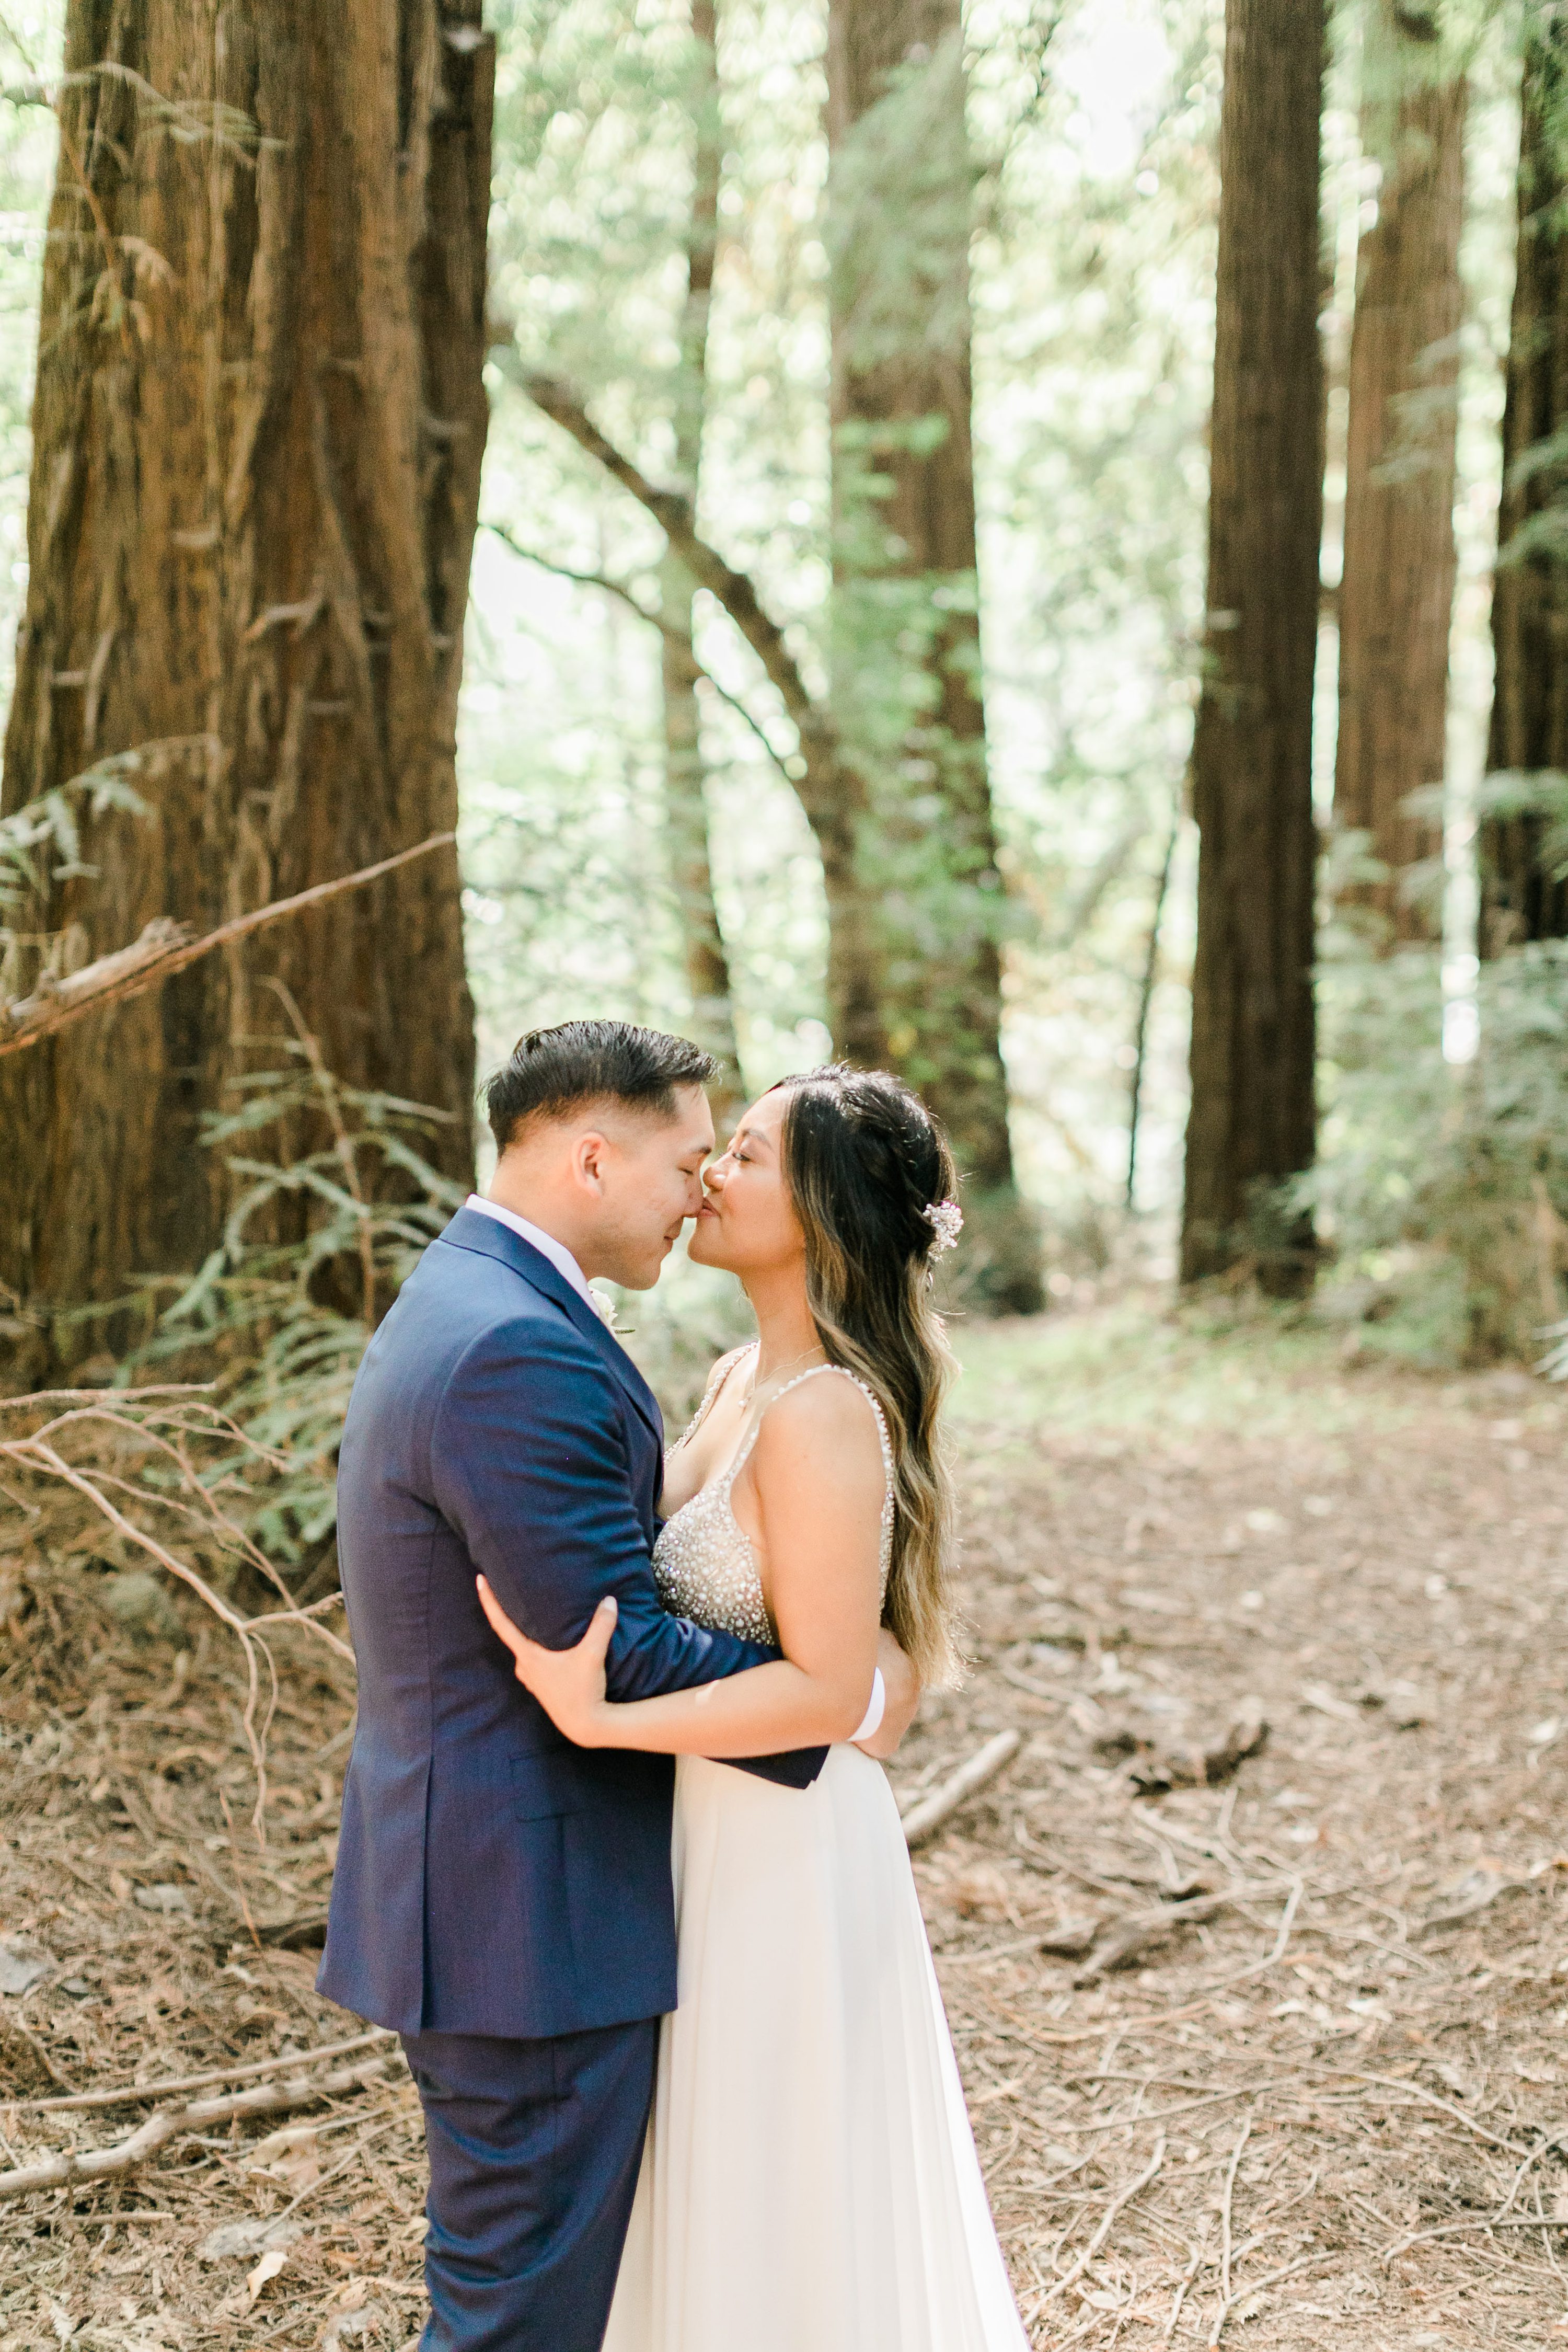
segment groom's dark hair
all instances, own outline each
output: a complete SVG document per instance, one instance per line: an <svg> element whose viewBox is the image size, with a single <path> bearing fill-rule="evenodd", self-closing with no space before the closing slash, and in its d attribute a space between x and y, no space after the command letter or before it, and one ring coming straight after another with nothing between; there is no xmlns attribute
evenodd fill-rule
<svg viewBox="0 0 1568 2352"><path fill-rule="evenodd" d="M540 1117L557 1118L591 1101L610 1101L658 1118L674 1117L677 1088L704 1087L718 1074L719 1066L713 1056L685 1038L630 1024L606 1020L577 1020L526 1034L484 1089L487 1116L498 1150L505 1150L525 1123Z"/></svg>

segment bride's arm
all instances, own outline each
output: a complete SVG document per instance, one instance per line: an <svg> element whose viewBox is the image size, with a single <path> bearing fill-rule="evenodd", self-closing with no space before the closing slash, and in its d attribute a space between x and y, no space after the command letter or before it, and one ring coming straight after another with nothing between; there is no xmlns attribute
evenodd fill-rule
<svg viewBox="0 0 1568 2352"><path fill-rule="evenodd" d="M768 1566L769 1599L784 1658L691 1690L620 1705L605 1700L601 1660L615 1620L607 1602L576 1650L552 1653L525 1640L481 1588L489 1620L517 1657L518 1677L575 1744L728 1759L744 1758L851 1738L864 1717L876 1661L880 1596L879 1557L883 1469L877 1431L869 1404L846 1381L822 1378L804 1382L779 1400L763 1419L750 1463Z"/></svg>

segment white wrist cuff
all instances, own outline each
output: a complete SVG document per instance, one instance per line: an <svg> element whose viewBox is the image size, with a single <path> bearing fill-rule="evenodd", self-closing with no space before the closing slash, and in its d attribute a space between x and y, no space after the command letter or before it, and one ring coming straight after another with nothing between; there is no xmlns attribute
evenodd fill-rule
<svg viewBox="0 0 1568 2352"><path fill-rule="evenodd" d="M882 1671L878 1667L873 1674L873 1680L870 1700L864 1718L852 1738L852 1745L872 1738L880 1727L885 1710L885 1686Z"/></svg>

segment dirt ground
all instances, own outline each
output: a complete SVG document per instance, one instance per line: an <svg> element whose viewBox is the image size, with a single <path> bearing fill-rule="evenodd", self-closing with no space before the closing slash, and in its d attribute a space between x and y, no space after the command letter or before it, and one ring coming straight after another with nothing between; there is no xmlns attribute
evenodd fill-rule
<svg viewBox="0 0 1568 2352"><path fill-rule="evenodd" d="M1562 1813L1567 1749L1568 1399L1518 1372L1448 1379L1379 1363L1335 1334L1269 1323L1205 1330L1130 1306L971 1336L958 1412L975 1671L963 1691L929 1700L893 1777L913 1801L1002 1728L1023 1736L1004 1772L917 1853L915 1863L998 2220L1034 2344L1399 2347L1568 2345L1568 1851ZM0 1692L0 2162L124 2141L161 2103L60 2108L68 2095L220 2073L225 2080L161 2102L275 2098L301 2065L237 2079L233 2071L352 2040L361 2029L310 1991L352 1700L345 1669L290 1649L268 1745L273 1781L265 1851L246 1826L254 1794L227 1637L188 1610L189 1645L130 1646L67 1580L23 1588L13 1577ZM312 2064L340 2087L314 2104L195 2117L138 2168L0 2202L0 2347L409 2345L421 2324L422 2150L413 2093L384 2041Z"/></svg>

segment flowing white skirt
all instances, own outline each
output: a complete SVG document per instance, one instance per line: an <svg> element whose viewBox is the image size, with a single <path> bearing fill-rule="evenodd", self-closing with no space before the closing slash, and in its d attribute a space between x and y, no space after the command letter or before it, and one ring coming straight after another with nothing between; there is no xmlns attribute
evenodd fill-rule
<svg viewBox="0 0 1568 2352"><path fill-rule="evenodd" d="M674 1855L679 1925L679 2009L664 2022L655 2105L604 2352L1025 2352L1026 2344L990 2215L895 1803L882 1769L853 1748L839 1746L810 1791L785 1790L724 1765L684 1758L678 1765Z"/></svg>

